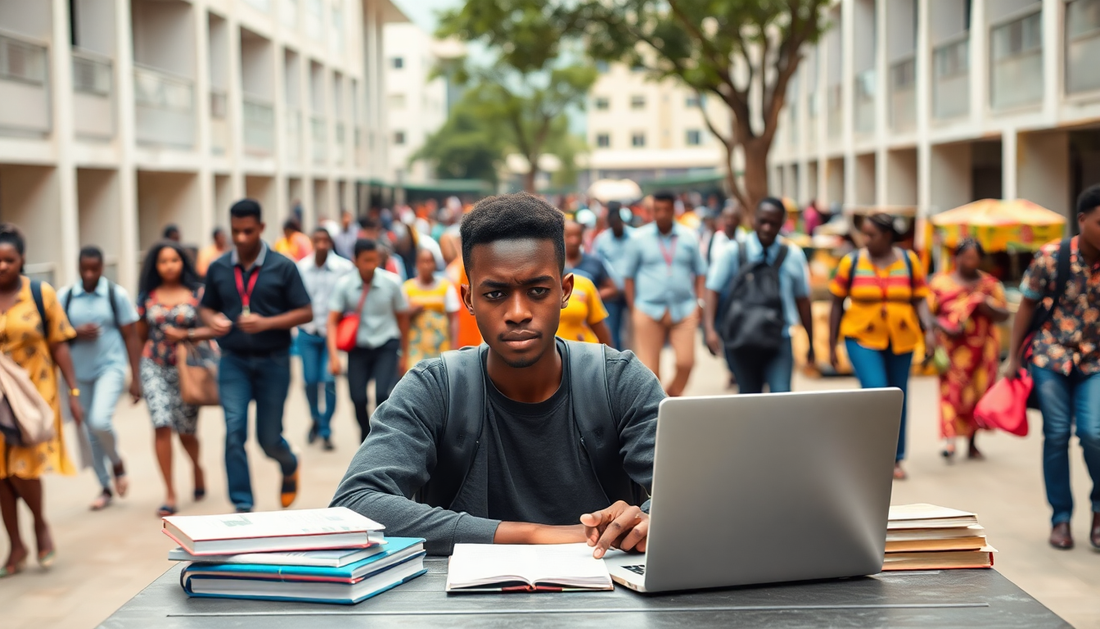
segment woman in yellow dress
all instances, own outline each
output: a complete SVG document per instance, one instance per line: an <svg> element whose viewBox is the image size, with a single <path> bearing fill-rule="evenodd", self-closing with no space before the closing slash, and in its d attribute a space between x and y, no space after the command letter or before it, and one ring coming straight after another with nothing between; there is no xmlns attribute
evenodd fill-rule
<svg viewBox="0 0 1100 629"><path fill-rule="evenodd" d="M54 410L54 438L44 443L24 447L9 445L0 435L0 508L10 544L9 556L0 570L0 578L16 574L25 568L29 551L20 534L18 518L18 502L21 498L33 513L38 562L45 568L53 564L55 548L44 513L43 488L40 477L49 471L71 476L77 472L68 458L63 437L56 370L59 366L70 390L69 404L74 420L79 424L83 418L74 370L67 342L76 336L52 287L41 283L41 296L47 321L42 322L31 288L31 281L22 275L25 247L23 236L13 225L0 225L0 350L25 370L38 391Z"/></svg>
<svg viewBox="0 0 1100 629"><path fill-rule="evenodd" d="M417 277L407 280L403 286L410 308L411 319L409 330L408 354L405 365L410 368L423 359L436 357L455 346L458 338L458 314L461 305L456 288L449 280L436 276L437 267L434 255L431 250L422 248L416 254Z"/></svg>
<svg viewBox="0 0 1100 629"><path fill-rule="evenodd" d="M613 346L611 334L606 322L608 314L594 283L586 277L579 274L573 274L574 285L572 294L566 307L562 309L557 336L567 340L597 343Z"/></svg>

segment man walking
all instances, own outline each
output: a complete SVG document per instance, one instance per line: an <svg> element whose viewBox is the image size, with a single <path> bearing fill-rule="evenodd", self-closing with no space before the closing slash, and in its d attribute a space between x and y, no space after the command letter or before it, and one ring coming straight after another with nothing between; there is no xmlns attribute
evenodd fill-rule
<svg viewBox="0 0 1100 629"><path fill-rule="evenodd" d="M334 251L340 256L350 261L353 256L354 245L360 234L360 225L351 212L347 210L343 210L341 214L340 232L334 238Z"/></svg>
<svg viewBox="0 0 1100 629"><path fill-rule="evenodd" d="M326 341L328 305L338 280L355 269L352 262L333 253L334 244L331 236L325 228L317 227L312 235L313 254L300 261L297 266L312 305L313 320L299 328L298 340L302 363L303 380L313 422L308 434L308 441L311 445L318 438L322 439L324 450L329 451L334 449L331 439L331 419L335 410L336 401L335 378L328 368L329 362ZM319 407L319 392L322 388L324 392L324 410Z"/></svg>
<svg viewBox="0 0 1100 629"><path fill-rule="evenodd" d="M803 252L796 244L778 242L779 231L786 220L787 212L781 201L774 198L765 198L758 206L754 220L754 232L742 242L730 240L723 248L708 272L704 324L707 344L712 353L720 357L728 351L728 361L734 373L741 393L761 393L765 383L773 393L790 391L793 368L790 327L802 323L810 340L807 362L812 365L815 359L813 343L808 263ZM726 303L741 301L742 311L747 315L744 319L749 328L762 321L781 321L778 326L740 330L744 334L759 336L751 347L726 348L718 331L725 308L718 308L724 294L731 286L735 288L726 299ZM778 276L778 295L761 295L768 291L764 272L756 272L762 265L774 269ZM755 296L773 297L780 307L780 312L771 312L757 300L750 304L749 299ZM753 308L767 316L757 317L748 314Z"/></svg>
<svg viewBox="0 0 1100 629"><path fill-rule="evenodd" d="M616 280L620 282L623 275L627 244L631 236L633 229L625 225L622 216L623 210L619 202L609 202L607 208L608 229L598 234L593 243L593 252L614 270ZM622 332L624 314L626 310L625 296L620 292L603 301L608 313L607 323L611 333L613 344L616 349L623 349Z"/></svg>
<svg viewBox="0 0 1100 629"><path fill-rule="evenodd" d="M705 287L706 266L693 232L675 221L675 198L671 193L661 192L654 195L654 222L636 230L628 245L624 273L626 301L632 312L634 350L641 361L659 377L660 352L667 340L675 351L675 376L665 387L667 394L674 397L683 393L694 365L695 339Z"/></svg>
<svg viewBox="0 0 1100 629"><path fill-rule="evenodd" d="M201 318L218 336L223 352L219 368L219 391L227 425L225 457L230 498L239 512L251 511L254 504L245 444L248 434L248 409L251 401L256 401L256 435L263 452L279 464L283 477L280 499L283 507L289 507L297 496L300 464L282 435L284 406L290 379L289 353L291 328L311 322L313 314L308 295L294 262L270 249L261 238L264 228L261 206L253 199L244 199L234 204L230 211L234 251L211 264L201 305Z"/></svg>
<svg viewBox="0 0 1100 629"><path fill-rule="evenodd" d="M101 486L101 492L89 507L93 510L103 509L111 503L113 496L107 463L110 462L118 495L123 498L128 488L126 471L120 455L112 421L116 406L124 390L127 365L131 371L130 395L135 403L142 397L139 365L142 347L135 325L138 315L125 290L103 277L103 253L98 247L91 246L82 248L79 254L80 282L62 291L57 296L78 336L70 346L85 420L81 429L85 430L90 444L92 466Z"/></svg>

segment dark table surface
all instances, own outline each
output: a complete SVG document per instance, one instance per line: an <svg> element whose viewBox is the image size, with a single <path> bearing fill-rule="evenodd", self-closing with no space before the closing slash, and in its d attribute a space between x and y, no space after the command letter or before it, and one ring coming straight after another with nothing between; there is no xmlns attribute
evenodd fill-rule
<svg viewBox="0 0 1100 629"><path fill-rule="evenodd" d="M230 627L244 629L380 627L562 627L717 627L804 626L861 627L996 627L1013 628L1070 627L1067 623L995 570L964 570L885 573L865 578L642 596L618 585L613 592L486 594L445 594L446 559L428 558L428 573L406 584L354 606L236 600L186 597L179 583L180 566L173 567L106 620L102 626L111 629L177 629Z"/></svg>

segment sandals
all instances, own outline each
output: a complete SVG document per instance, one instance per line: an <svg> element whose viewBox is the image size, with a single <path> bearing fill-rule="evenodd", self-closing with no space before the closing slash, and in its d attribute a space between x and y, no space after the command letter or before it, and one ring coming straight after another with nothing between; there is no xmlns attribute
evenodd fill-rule
<svg viewBox="0 0 1100 629"><path fill-rule="evenodd" d="M115 479L115 485L119 498L125 497L129 484L124 465L121 461L119 464L113 466L113 472Z"/></svg>
<svg viewBox="0 0 1100 629"><path fill-rule="evenodd" d="M26 568L27 562L27 558L25 557L14 564L0 567L0 579L12 576L24 571Z"/></svg>
<svg viewBox="0 0 1100 629"><path fill-rule="evenodd" d="M901 466L900 463L896 463L894 468L893 475L893 480L905 480L908 478L907 474Z"/></svg>
<svg viewBox="0 0 1100 629"><path fill-rule="evenodd" d="M55 548L44 552L40 551L38 554L38 563L44 570L52 567L55 562L57 553Z"/></svg>
<svg viewBox="0 0 1100 629"><path fill-rule="evenodd" d="M158 508L157 513L158 517L165 517L175 515L178 511L177 507L168 504L164 504Z"/></svg>
<svg viewBox="0 0 1100 629"><path fill-rule="evenodd" d="M103 489L90 506L90 510L95 511L99 511L108 507L112 503L113 495L109 489L103 487Z"/></svg>
<svg viewBox="0 0 1100 629"><path fill-rule="evenodd" d="M206 491L205 487L198 487L193 490L193 497L194 501L198 502L203 500L206 495Z"/></svg>

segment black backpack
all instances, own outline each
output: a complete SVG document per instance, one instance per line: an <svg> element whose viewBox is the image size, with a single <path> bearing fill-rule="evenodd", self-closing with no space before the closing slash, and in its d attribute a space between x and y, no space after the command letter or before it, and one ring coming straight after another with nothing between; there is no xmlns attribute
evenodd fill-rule
<svg viewBox="0 0 1100 629"><path fill-rule="evenodd" d="M430 479L415 496L418 502L449 510L465 482L479 446L487 408L483 361L487 345L443 352L441 359L445 371L447 410L442 439L436 445L436 464ZM582 445L609 504L621 500L640 506L646 498L646 491L629 477L624 470L617 426L612 411L606 376L605 345L565 341L563 359L569 366L569 380L572 415Z"/></svg>
<svg viewBox="0 0 1100 629"><path fill-rule="evenodd" d="M739 265L738 272L732 281L727 306L718 331L728 349L735 352L777 352L783 342L783 332L787 325L780 288L780 270L788 253L788 246L781 245L774 264L768 264L765 258L752 264L748 263L744 243L737 243Z"/></svg>
<svg viewBox="0 0 1100 629"><path fill-rule="evenodd" d="M108 298L112 314L115 327L121 331L120 318L115 296L115 283L108 281ZM63 306L66 316L69 316L69 312L73 296L73 289L71 286L66 294Z"/></svg>

